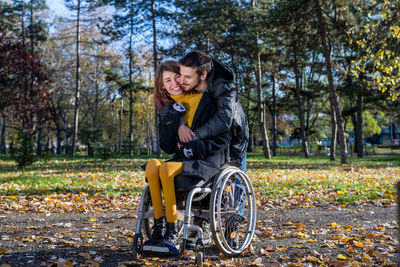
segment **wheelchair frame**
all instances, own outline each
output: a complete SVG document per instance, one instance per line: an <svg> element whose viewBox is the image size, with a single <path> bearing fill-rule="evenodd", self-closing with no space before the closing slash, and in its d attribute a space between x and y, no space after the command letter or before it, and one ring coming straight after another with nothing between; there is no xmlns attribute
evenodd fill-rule
<svg viewBox="0 0 400 267"><path fill-rule="evenodd" d="M207 213L209 214L211 233L214 241L221 252L230 257L236 256L245 250L250 243L254 234L256 219L256 204L254 190L250 181L246 174L236 167L229 166L222 169L220 173L215 176L212 188L206 187L196 187L190 190L186 200L185 212L183 215L183 225L180 226L180 231L183 227L183 235L179 253L175 255L143 251L142 248L143 242L142 227L144 222L144 232L148 239L150 236L150 229L149 220L154 217L152 210L148 210L151 203L145 202L150 200L149 193L149 185L143 190L140 203L137 220L136 230L133 241L133 253L134 259L138 259L138 254L153 256L173 256L178 257L182 255L185 250L186 245L189 234L189 230L197 233L197 241L195 247L195 264L203 266L204 254L203 231L201 227L190 224L191 214L196 214L196 211L192 211L193 202L201 201L211 193L209 208L201 207L200 214ZM236 179L240 178L245 187L246 202L249 208L247 222L247 227L243 241L239 247L235 248L229 245L223 233L223 226L224 222L222 220L224 211L222 209L221 204L223 200L223 195L229 194L232 189L228 182L232 177ZM228 214L237 214L237 206L235 210L230 210ZM182 213L178 211L178 218L182 217Z"/></svg>

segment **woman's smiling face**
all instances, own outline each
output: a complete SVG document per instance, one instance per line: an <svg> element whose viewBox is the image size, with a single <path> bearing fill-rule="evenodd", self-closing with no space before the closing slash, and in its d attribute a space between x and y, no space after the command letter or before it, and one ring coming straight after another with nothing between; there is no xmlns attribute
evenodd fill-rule
<svg viewBox="0 0 400 267"><path fill-rule="evenodd" d="M168 71L164 71L162 75L162 76L164 87L170 95L180 95L183 91L180 86L181 84L181 75L178 73L176 73Z"/></svg>

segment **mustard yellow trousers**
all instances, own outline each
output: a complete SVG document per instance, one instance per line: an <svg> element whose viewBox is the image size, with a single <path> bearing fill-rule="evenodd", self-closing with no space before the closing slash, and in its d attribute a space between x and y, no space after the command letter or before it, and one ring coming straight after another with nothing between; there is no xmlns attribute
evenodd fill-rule
<svg viewBox="0 0 400 267"><path fill-rule="evenodd" d="M174 177L182 173L182 162L162 162L157 159L152 159L147 163L145 171L150 190L155 219L158 219L164 216L163 203L162 204L161 184L164 197L165 205L166 216L167 222L177 222L177 215L176 200L174 182Z"/></svg>

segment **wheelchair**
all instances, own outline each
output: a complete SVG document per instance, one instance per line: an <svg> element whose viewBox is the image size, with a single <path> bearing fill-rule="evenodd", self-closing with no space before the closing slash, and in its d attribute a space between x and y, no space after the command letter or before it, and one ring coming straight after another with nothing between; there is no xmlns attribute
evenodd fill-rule
<svg viewBox="0 0 400 267"><path fill-rule="evenodd" d="M195 254L195 264L198 266L203 266L205 247L203 240L204 234L210 235L210 233L204 233L201 227L192 224L194 215L209 221L212 239L215 244L222 253L228 257L234 257L240 255L249 245L254 235L256 220L256 204L254 190L252 185L247 175L238 168L229 164L225 164L214 178L205 183L202 179L194 177L186 177L181 175L175 176L175 187L177 203L179 235L181 239L179 249L175 254L170 256L180 257L186 249L187 241L190 231L195 232L197 237L194 250ZM159 256L166 256L153 252L143 251L142 247L144 242L151 237L154 220L149 187L147 186L143 191L141 197L137 220L136 229L133 240L133 258L137 260L140 255Z"/></svg>

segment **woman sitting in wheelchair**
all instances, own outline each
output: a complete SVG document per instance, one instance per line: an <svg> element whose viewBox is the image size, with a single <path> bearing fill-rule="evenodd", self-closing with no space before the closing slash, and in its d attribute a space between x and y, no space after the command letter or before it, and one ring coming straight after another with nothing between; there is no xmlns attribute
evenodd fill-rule
<svg viewBox="0 0 400 267"><path fill-rule="evenodd" d="M207 139L202 140L194 138L189 143L180 143L177 134L179 126L183 123L190 127L193 131L207 123L217 110L217 106L206 92L199 93L194 91L189 93L183 92L180 86L180 65L174 61L165 61L159 67L156 73L154 94L156 106L159 112L160 146L167 154L174 154L173 158L163 163L156 159L152 159L147 163L145 172L149 185L155 220L152 237L143 244L143 251L147 251L176 254L178 243L177 214L174 177L181 174L185 176L198 177L206 181L210 179L217 174L221 166L227 162L229 158L228 149L231 138L229 132L223 133ZM163 192L166 215L164 218L161 188Z"/></svg>

